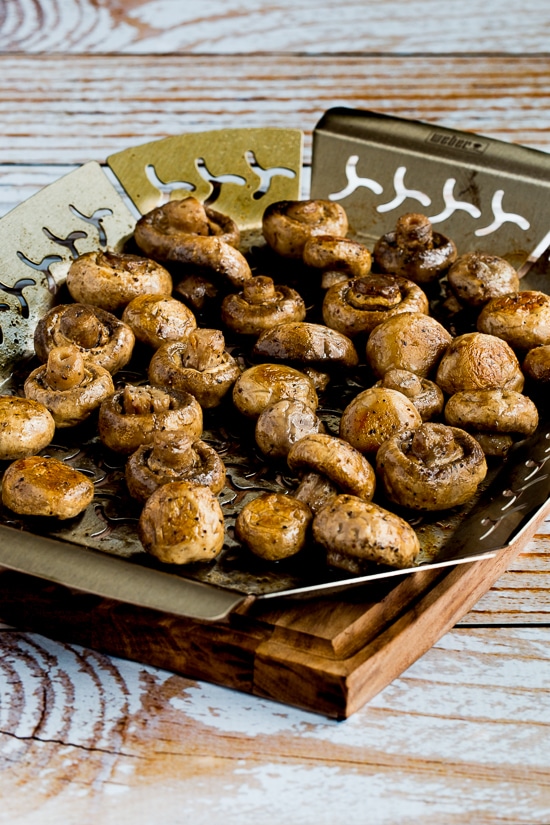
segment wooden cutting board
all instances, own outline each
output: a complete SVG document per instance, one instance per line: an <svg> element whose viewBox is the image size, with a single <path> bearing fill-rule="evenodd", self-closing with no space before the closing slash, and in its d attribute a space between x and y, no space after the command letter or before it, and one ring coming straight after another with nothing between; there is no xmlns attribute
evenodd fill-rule
<svg viewBox="0 0 550 825"><path fill-rule="evenodd" d="M178 674L207 681L339 719L350 716L410 666L465 615L479 598L492 586L534 534L550 509L549 501L521 538L491 557L479 561L412 573L396 581L380 580L336 595L319 598L248 601L221 622L203 622L179 617L87 594L16 572L0 569L0 613L3 621L70 643L77 643L113 655L168 669Z"/></svg>

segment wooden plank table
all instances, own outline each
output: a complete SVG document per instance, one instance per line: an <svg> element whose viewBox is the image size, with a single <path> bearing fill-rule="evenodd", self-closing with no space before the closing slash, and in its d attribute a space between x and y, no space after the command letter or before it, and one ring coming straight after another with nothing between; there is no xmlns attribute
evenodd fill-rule
<svg viewBox="0 0 550 825"><path fill-rule="evenodd" d="M550 649L548 554L550 525L546 522L524 551L464 619L400 677L344 723L69 644L6 625L0 631L0 822L25 824L138 822L261 823L374 823L498 823L547 825L550 820ZM82 162L167 135L224 127L273 125L304 129L306 170L314 125L324 111L335 104L364 108L428 121L550 151L550 60L548 53L550 13L545 2L449 2L444 8L433 0L335 4L281 0L266 7L248 0L203 5L145 0L94 3L89 0L4 0L0 13L0 215Z"/></svg>

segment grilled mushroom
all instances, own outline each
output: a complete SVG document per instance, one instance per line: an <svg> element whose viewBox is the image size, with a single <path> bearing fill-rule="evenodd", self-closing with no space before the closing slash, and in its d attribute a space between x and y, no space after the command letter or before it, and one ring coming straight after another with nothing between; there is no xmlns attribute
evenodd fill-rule
<svg viewBox="0 0 550 825"><path fill-rule="evenodd" d="M291 398L285 398L268 406L262 411L257 420L255 430L255 436L256 442L263 454L271 458L282 458L286 457L291 447L302 438L311 433L324 432L324 425L312 407L302 401Z"/></svg>
<svg viewBox="0 0 550 825"><path fill-rule="evenodd" d="M326 548L328 565L346 570L355 575L366 574L372 564L380 564L395 568L407 568L413 564L420 550L418 538L414 530L404 519L370 501L351 495L342 494L332 498L315 516L312 527L314 540Z"/></svg>
<svg viewBox="0 0 550 825"><path fill-rule="evenodd" d="M461 428L474 435L483 448L486 455L501 456L506 454L515 439L526 437L533 434L537 427L539 418L537 408L531 399L516 391L496 389L462 391L451 396L445 407L445 420L449 425Z"/></svg>
<svg viewBox="0 0 550 825"><path fill-rule="evenodd" d="M85 358L106 369L113 374L127 364L131 357L135 340L134 334L128 325L119 320L116 316L98 307L77 303L56 305L39 320L35 330L34 343L36 353L41 362L46 362L50 351L55 347L71 345L78 347Z"/></svg>
<svg viewBox="0 0 550 825"><path fill-rule="evenodd" d="M132 254L97 251L92 251L81 255L73 261L68 271L66 283L69 292L74 301L85 304L98 306L107 311L114 313L123 309L133 298L145 293L170 294L172 290L172 279L170 273L158 263L144 257Z"/></svg>
<svg viewBox="0 0 550 825"><path fill-rule="evenodd" d="M154 432L150 443L141 445L128 459L125 470L126 481L131 496L143 502L159 487L173 481L188 481L207 486L216 494L223 489L225 482L225 465L216 451L203 441L194 439L182 431Z"/></svg>
<svg viewBox="0 0 550 825"><path fill-rule="evenodd" d="M225 340L222 331L211 329L197 329L192 331L184 341L167 343L157 349L151 360L148 372L149 380L154 384L192 393L204 409L218 406L229 391L241 373L241 369L235 360L225 349Z"/></svg>
<svg viewBox="0 0 550 825"><path fill-rule="evenodd" d="M268 206L263 215L262 227L264 236L270 247L281 256L302 259L305 244L311 237L321 235L331 235L344 238L348 229L348 223L345 211L341 205L327 200L318 199L301 201L279 201Z"/></svg>
<svg viewBox="0 0 550 825"><path fill-rule="evenodd" d="M433 231L431 221L426 216L415 213L406 213L398 219L395 230L382 236L374 246L373 257L378 269L383 272L398 275L420 284L426 284L436 280L444 274L455 260L457 255L456 247L453 241L441 234Z"/></svg>
<svg viewBox="0 0 550 825"><path fill-rule="evenodd" d="M221 307L221 320L229 329L240 334L258 336L265 331L283 322L301 321L305 318L306 312L304 301L296 290L284 285L275 285L270 277L258 275L246 281L241 292L228 295L223 299Z"/></svg>
<svg viewBox="0 0 550 825"><path fill-rule="evenodd" d="M253 366L244 371L235 382L232 393L233 402L238 411L249 418L257 419L263 410L278 401L285 399L300 400L313 410L317 409L318 399L316 391L310 378L294 368L281 364L271 364L267 363Z"/></svg>
<svg viewBox="0 0 550 825"><path fill-rule="evenodd" d="M308 528L312 518L312 514L308 506L291 496L278 493L266 493L246 503L240 512L235 523L235 531L238 539L254 554L268 561L277 561L294 555L302 549L306 541Z"/></svg>
<svg viewBox="0 0 550 825"><path fill-rule="evenodd" d="M371 465L363 455L348 443L337 437L321 433L312 433L297 441L291 448L287 456L287 462L290 469L301 476L301 482L294 495L297 500L305 502L314 514L327 503L329 499L342 492L357 496L362 499L371 500L375 489L375 474Z"/></svg>
<svg viewBox="0 0 550 825"><path fill-rule="evenodd" d="M369 274L371 269L372 259L370 251L361 243L345 238L328 235L312 236L305 244L303 252L303 260L306 265L322 271L321 288L327 289L334 284Z"/></svg>
<svg viewBox="0 0 550 825"><path fill-rule="evenodd" d="M362 453L376 453L381 444L396 433L417 428L422 424L421 415L414 405L402 392L381 387L372 387L361 392L350 402L343 412L340 423L340 437L347 441Z"/></svg>
<svg viewBox="0 0 550 825"><path fill-rule="evenodd" d="M465 503L474 495L487 473L487 466L483 451L475 438L461 429L437 423L424 423L415 430L406 430L391 437L378 450L376 461L377 476L381 481L388 497L394 503L411 509L433 511L452 508Z"/></svg>
<svg viewBox="0 0 550 825"><path fill-rule="evenodd" d="M427 313L429 308L428 298L420 287L408 279L388 274L371 274L366 276L336 284L328 289L323 302L322 311L324 321L327 326L352 338L360 334L368 334L378 325L392 316L404 313Z"/></svg>
<svg viewBox="0 0 550 825"><path fill-rule="evenodd" d="M525 290L494 298L485 304L478 317L477 328L480 332L496 336L506 341L513 349L525 352L534 347L550 344L550 296L542 292L533 290Z"/></svg>
<svg viewBox="0 0 550 825"><path fill-rule="evenodd" d="M101 404L98 421L99 433L102 443L114 451L126 454L134 452L141 444L150 442L155 432L163 432L184 431L193 441L201 437L203 426L203 416L202 409L195 397L189 393L150 385L135 386L128 384L116 392Z"/></svg>
<svg viewBox="0 0 550 825"><path fill-rule="evenodd" d="M49 516L64 519L73 518L84 510L92 501L94 494L94 487L92 481L79 471L54 458L35 456L31 456L16 460L7 468L2 481L2 501L5 506L18 514L30 516Z"/></svg>
<svg viewBox="0 0 550 825"><path fill-rule="evenodd" d="M186 481L174 481L159 487L146 501L139 521L138 530L139 537L144 549L163 562L173 564L182 564L211 561L221 552L224 540L224 518L219 502L209 487Z"/></svg>
<svg viewBox="0 0 550 825"><path fill-rule="evenodd" d="M249 265L238 249L240 234L237 226L231 218L202 205L196 198L190 197L181 200L173 200L148 212L138 220L134 233L136 243L143 252L155 260L176 262L203 268L208 274L226 285L240 288L246 279L252 277Z"/></svg>
<svg viewBox="0 0 550 825"><path fill-rule="evenodd" d="M188 336L197 326L195 317L192 311L181 302L167 294L162 295L152 293L148 293L135 297L125 308L121 319L132 329L137 340L155 349L168 342L185 340Z"/></svg>
<svg viewBox="0 0 550 825"><path fill-rule="evenodd" d="M528 351L522 363L522 370L525 375L535 382L545 383L550 381L550 344L536 347Z"/></svg>
<svg viewBox="0 0 550 825"><path fill-rule="evenodd" d="M55 433L55 423L51 414L44 405L33 400L16 396L0 396L0 460L7 460L11 461L38 453L50 443Z"/></svg>
<svg viewBox="0 0 550 825"><path fill-rule="evenodd" d="M452 336L436 319L423 313L412 312L393 316L374 328L369 336L366 347L367 360L375 375L382 378L390 369L407 370L425 378L434 373L441 358L452 340Z"/></svg>
<svg viewBox="0 0 550 825"><path fill-rule="evenodd" d="M88 418L115 390L110 372L90 361L85 360L77 347L72 345L52 348L49 353L47 363L33 370L24 382L24 390L26 397L43 404L51 413L58 428L75 426Z"/></svg>
<svg viewBox="0 0 550 825"><path fill-rule="evenodd" d="M444 406L444 397L443 393L436 383L428 379L422 378L414 373L407 370L395 369L390 369L385 374L382 380L376 383L375 387L379 386L388 389L396 390L402 393L411 401L418 411L423 421L428 421L442 413Z"/></svg>
<svg viewBox="0 0 550 825"><path fill-rule="evenodd" d="M478 308L494 297L501 296L518 290L520 281L516 270L509 262L500 257L481 252L471 252L459 256L450 268L447 274L448 283L454 295L461 303L471 307Z"/></svg>
<svg viewBox="0 0 550 825"><path fill-rule="evenodd" d="M523 390L524 378L517 358L511 347L503 340L495 336L479 332L473 332L461 335L454 338L439 363L436 378L436 382L444 392L450 395L462 390L499 388L519 391Z"/></svg>

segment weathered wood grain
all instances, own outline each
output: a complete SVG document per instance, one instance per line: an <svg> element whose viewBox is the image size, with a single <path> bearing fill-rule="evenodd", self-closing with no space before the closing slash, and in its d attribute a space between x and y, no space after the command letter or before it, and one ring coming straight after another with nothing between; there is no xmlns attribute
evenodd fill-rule
<svg viewBox="0 0 550 825"><path fill-rule="evenodd" d="M547 52L550 32L549 6L542 0L526 0L522 3L490 0L481 5L474 0L449 0L443 9L438 0L416 0L406 3L395 0L351 0L343 5L315 0L277 0L266 5L256 0L219 0L198 6L187 2L145 2L141 0L119 0L115 3L97 3L92 0L4 0L0 14L0 50L9 51L76 53L90 52L155 53L166 52L215 53L293 52L298 53L378 52L393 53L524 53Z"/></svg>
<svg viewBox="0 0 550 825"><path fill-rule="evenodd" d="M0 682L3 686L0 714L0 822L80 825L84 822L114 823L180 821L184 810L186 820L210 825L282 822L331 825L344 807L349 825L411 825L420 821L433 825L500 823L504 825L546 825L550 812L550 702L547 686L550 675L550 629L488 629L453 630L400 678L346 723L334 723L304 712L112 658L75 646L64 646L34 634L2 631L0 641Z"/></svg>

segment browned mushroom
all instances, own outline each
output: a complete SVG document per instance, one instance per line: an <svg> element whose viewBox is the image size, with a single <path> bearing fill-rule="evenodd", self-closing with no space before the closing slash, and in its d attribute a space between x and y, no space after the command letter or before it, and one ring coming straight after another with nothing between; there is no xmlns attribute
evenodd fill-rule
<svg viewBox="0 0 550 825"><path fill-rule="evenodd" d="M439 363L436 378L436 382L444 392L450 395L462 390L499 388L522 391L524 383L524 377L517 358L511 347L503 340L495 336L478 332L462 334L454 338Z"/></svg>
<svg viewBox="0 0 550 825"><path fill-rule="evenodd" d="M381 377L391 369L407 370L425 378L434 373L441 358L452 340L452 336L436 319L423 313L414 313L398 314L389 318L373 329L368 338L366 349L367 361L376 376Z"/></svg>
<svg viewBox="0 0 550 825"><path fill-rule="evenodd" d="M144 257L132 254L97 251L91 251L81 255L73 261L68 271L66 283L69 292L74 301L85 304L98 306L107 311L114 313L122 309L134 298L143 293L171 294L172 288L172 279L170 273L158 263Z"/></svg>
<svg viewBox="0 0 550 825"><path fill-rule="evenodd" d="M203 408L211 408L219 405L224 397L230 390L241 373L241 369L236 361L225 349L225 340L222 331L211 329L197 329L192 331L185 341L167 343L158 348L152 358L149 367L149 380L154 384L192 393Z"/></svg>
<svg viewBox="0 0 550 825"><path fill-rule="evenodd" d="M85 358L106 369L113 374L127 364L131 357L135 340L134 334L128 325L119 320L116 316L97 307L76 303L55 306L39 320L35 330L34 345L37 356L42 362L46 362L50 351L55 347L71 345L78 347Z"/></svg>
<svg viewBox="0 0 550 825"><path fill-rule="evenodd" d="M282 257L302 259L305 244L311 237L319 235L331 235L344 238L348 229L348 220L344 209L340 204L326 200L318 199L301 201L279 201L268 206L263 215L262 226L264 236L269 246Z"/></svg>
<svg viewBox="0 0 550 825"><path fill-rule="evenodd" d="M9 509L21 515L32 516L49 516L64 519L73 518L84 510L92 501L94 494L93 482L81 472L54 458L48 457L30 456L16 460L7 468L2 481L2 502Z"/></svg>
<svg viewBox="0 0 550 825"><path fill-rule="evenodd" d="M432 511L452 508L465 503L474 495L487 474L487 465L483 451L475 438L461 429L438 423L425 423L415 430L406 430L388 439L378 450L376 461L377 476L381 481L388 497L392 502L411 509Z"/></svg>
<svg viewBox="0 0 550 825"><path fill-rule="evenodd" d="M487 389L485 390L471 390L458 392L450 397L445 407L445 420L449 425L461 428L474 435L483 448L486 455L504 457L515 440L532 435L537 427L539 418L537 408L531 399L516 391L499 389Z"/></svg>
<svg viewBox="0 0 550 825"><path fill-rule="evenodd" d="M286 457L291 447L304 436L316 432L324 432L324 425L312 407L302 401L291 398L285 398L270 405L262 411L257 420L255 430L255 436L256 442L262 453L271 458L281 458Z"/></svg>
<svg viewBox="0 0 550 825"><path fill-rule="evenodd" d="M157 350L163 343L185 340L188 336L197 326L193 312L180 301L166 294L162 295L148 293L135 297L125 308L121 319L132 329L137 340Z"/></svg>
<svg viewBox="0 0 550 825"><path fill-rule="evenodd" d="M38 453L50 443L55 433L55 423L51 414L44 405L33 400L16 396L0 396L0 460L7 460L11 461Z"/></svg>
<svg viewBox="0 0 550 825"><path fill-rule="evenodd" d="M369 461L349 443L337 437L322 433L311 433L298 441L292 446L287 456L287 462L290 470L300 475L301 481L293 497L305 503L314 514L326 504L329 499L340 493L346 493L368 500L372 499L375 488L375 473Z"/></svg>
<svg viewBox="0 0 550 825"><path fill-rule="evenodd" d="M378 387L372 387L359 393L345 408L340 421L340 437L347 441L362 453L375 454L382 443L396 433L417 428L422 424L421 415L412 402L400 391Z"/></svg>
<svg viewBox="0 0 550 825"><path fill-rule="evenodd" d="M155 432L183 431L194 440L200 438L203 428L203 416L202 409L195 397L189 393L148 385L137 386L126 385L101 404L98 421L99 433L102 443L114 451L126 454L134 452L141 444L150 442Z"/></svg>
<svg viewBox="0 0 550 825"><path fill-rule="evenodd" d="M177 262L203 268L212 276L231 286L240 288L246 279L252 277L249 265L238 249L240 234L237 226L231 218L202 205L196 198L189 197L182 200L173 200L154 209L141 217L136 224L134 235L137 245L147 255L156 260Z"/></svg>
<svg viewBox="0 0 550 825"><path fill-rule="evenodd" d="M278 493L266 493L247 502L240 512L235 523L235 531L238 539L254 554L268 561L277 561L294 555L302 549L306 541L308 528L313 515L307 505L291 496Z"/></svg>
<svg viewBox="0 0 550 825"><path fill-rule="evenodd" d="M371 253L362 243L345 238L328 235L312 236L306 243L303 252L303 260L306 265L322 271L321 288L327 289L334 284L353 278L361 277L370 273L372 261Z"/></svg>
<svg viewBox="0 0 550 825"><path fill-rule="evenodd" d="M326 548L328 565L346 570L355 575L367 574L373 564L384 565L394 568L406 568L413 565L420 551L418 538L414 530L404 519L372 502L347 494L341 494L332 498L315 516L312 527L313 537L321 545Z"/></svg>
<svg viewBox="0 0 550 825"><path fill-rule="evenodd" d="M182 431L166 431L153 433L151 442L140 446L128 459L125 470L126 480L130 495L143 502L159 487L168 482L184 480L207 486L216 494L223 489L225 482L225 465L216 451L203 441L194 439Z"/></svg>
<svg viewBox="0 0 550 825"><path fill-rule="evenodd" d="M520 282L517 272L513 266L503 258L483 252L471 252L459 256L450 268L447 274L447 280L454 296L463 304L475 308L480 307L492 298L518 291Z"/></svg>
<svg viewBox="0 0 550 825"><path fill-rule="evenodd" d="M481 332L499 337L506 341L515 350L526 351L534 347L550 344L550 296L542 292L533 290L525 290L494 298L485 304L478 317L477 324L477 329Z"/></svg>
<svg viewBox="0 0 550 825"><path fill-rule="evenodd" d="M326 292L322 307L323 321L330 327L352 338L360 334L368 334L379 324L394 315L405 313L428 313L429 305L428 299L422 289L410 280L388 274L371 274L363 277L335 284Z"/></svg>
<svg viewBox="0 0 550 825"><path fill-rule="evenodd" d="M435 280L442 276L456 259L457 251L453 241L441 234L433 231L431 222L426 216L415 213L406 213L398 219L395 230L382 236L374 246L373 257L378 269L383 272L398 275L420 284L426 284Z"/></svg>
<svg viewBox="0 0 550 825"><path fill-rule="evenodd" d="M312 409L317 409L318 399L313 383L305 374L287 365L266 363L253 366L244 371L236 381L232 393L233 403L240 413L249 418L257 419L264 409L276 402L286 398L301 401Z"/></svg>
<svg viewBox="0 0 550 825"><path fill-rule="evenodd" d="M261 334L257 340L252 351L253 356L275 362L283 362L302 370L309 367L316 371L329 374L334 371L356 366L358 362L358 354L352 341L342 333L322 325L303 321L283 323Z"/></svg>
<svg viewBox="0 0 550 825"><path fill-rule="evenodd" d="M145 550L163 562L173 564L181 564L212 561L221 552L224 541L224 518L219 502L209 487L186 481L176 481L161 485L146 501L139 521L138 532L140 540Z"/></svg>
<svg viewBox="0 0 550 825"><path fill-rule="evenodd" d="M407 370L397 369L390 369L384 375L383 379L373 386L396 390L402 393L411 401L418 411L423 421L428 421L442 413L444 406L444 397L443 393L436 383L426 378L422 378L414 373Z"/></svg>
<svg viewBox="0 0 550 825"><path fill-rule="evenodd" d="M240 334L258 336L265 331L283 322L302 321L306 314L306 308L303 300L297 291L285 285L275 285L272 279L266 276L258 275L246 281L241 292L228 295L223 299L221 307L221 320L229 329Z"/></svg>
<svg viewBox="0 0 550 825"><path fill-rule="evenodd" d="M522 365L522 370L524 374L532 380L538 383L545 383L550 381L550 344L539 346L529 350L524 359Z"/></svg>
<svg viewBox="0 0 550 825"><path fill-rule="evenodd" d="M38 367L30 373L24 384L24 390L26 397L43 404L51 413L58 428L72 427L87 419L115 390L110 372L91 361L85 360L78 348L73 345L52 348L49 353L47 363Z"/></svg>

